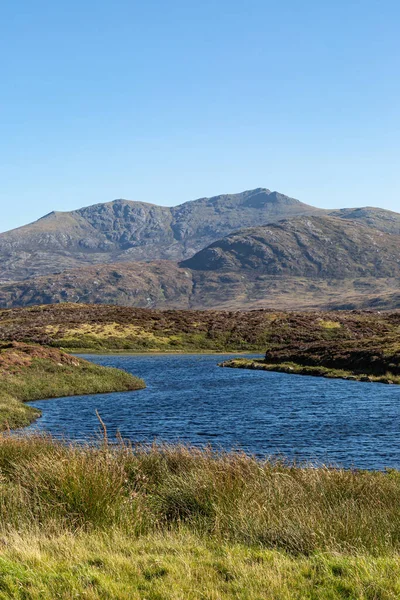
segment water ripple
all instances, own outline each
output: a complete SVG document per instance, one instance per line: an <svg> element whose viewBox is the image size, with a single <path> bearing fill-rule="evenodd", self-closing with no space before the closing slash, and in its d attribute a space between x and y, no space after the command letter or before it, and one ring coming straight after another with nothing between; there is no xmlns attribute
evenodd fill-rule
<svg viewBox="0 0 400 600"><path fill-rule="evenodd" d="M280 454L292 459L371 469L390 467L400 468L400 386L386 386L382 384L327 379L249 370L222 369L216 366L226 356L206 355L143 355L139 356L86 356L92 361L102 365L122 368L144 378L148 387L141 391L55 399L31 403L43 410L43 417L27 431L37 430L79 441L91 439L100 428L95 414L96 408L107 426L110 438L118 433L134 442L163 441L180 441L197 445L211 444L216 447L241 449L259 456Z"/></svg>

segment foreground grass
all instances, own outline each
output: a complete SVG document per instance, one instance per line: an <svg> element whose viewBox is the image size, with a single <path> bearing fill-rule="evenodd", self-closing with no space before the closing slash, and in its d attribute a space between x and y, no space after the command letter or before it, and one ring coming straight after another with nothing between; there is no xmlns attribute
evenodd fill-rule
<svg viewBox="0 0 400 600"><path fill-rule="evenodd" d="M321 366L314 366L302 365L292 362L271 364L262 359L233 358L219 364L223 367L281 372L285 373L333 378L371 382L376 382L388 384L400 384L400 376L388 372L384 375L377 375L357 372L341 369L337 369Z"/></svg>
<svg viewBox="0 0 400 600"><path fill-rule="evenodd" d="M304 598L315 599L355 598L385 600L400 597L400 473L396 471L380 472L351 471L286 465L280 462L260 461L240 453L221 453L178 446L131 447L122 443L110 447L105 439L97 446L64 445L46 437L15 438L4 434L0 439L0 598L37 599L65 598L110 599L142 598L164 600L241 598L247 600Z"/></svg>
<svg viewBox="0 0 400 600"><path fill-rule="evenodd" d="M68 355L55 349L48 349L37 346L14 343L0 349L0 429L14 428L26 426L40 415L40 411L24 404L24 402L55 397L123 391L139 389L144 387L143 381L121 370L102 367Z"/></svg>
<svg viewBox="0 0 400 600"><path fill-rule="evenodd" d="M312 556L291 556L286 553L227 543L218 544L187 532L158 533L135 539L120 531L109 533L80 533L75 535L43 536L9 535L6 539L6 546L0 553L0 599L47 600L81 598L87 599L140 600L197 600L201 599L288 600L351 598L388 600L400 597L400 560L398 556L381 558L318 553Z"/></svg>

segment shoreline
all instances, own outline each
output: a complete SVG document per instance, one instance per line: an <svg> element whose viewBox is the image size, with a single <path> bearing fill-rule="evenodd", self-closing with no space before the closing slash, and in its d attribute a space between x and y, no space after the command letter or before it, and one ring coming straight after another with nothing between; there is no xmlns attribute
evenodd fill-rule
<svg viewBox="0 0 400 600"><path fill-rule="evenodd" d="M61 346L57 347L61 351L75 356L92 354L95 356L114 356L123 355L134 356L144 356L147 354L156 354L162 356L166 355L175 356L197 354L200 356L204 354L208 354L218 356L219 354L223 354L235 356L241 356L245 354L255 354L263 356L266 350L245 350L241 351L229 350L173 350L170 349L166 350L155 349L143 350L120 350L117 348L113 348L101 350L89 348L65 348Z"/></svg>
<svg viewBox="0 0 400 600"><path fill-rule="evenodd" d="M264 351L245 351L239 352L235 351L211 350L198 351L180 350L174 351L168 350L164 351L160 350L149 350L145 351L112 349L103 351L104 350L80 349L67 349L60 347L60 350L69 354L76 356L85 356L89 355L100 356L134 356L157 355L163 356L198 355L212 355L216 356L221 355L235 356L252 355L263 356Z"/></svg>
<svg viewBox="0 0 400 600"><path fill-rule="evenodd" d="M329 379L337 379L370 383L377 383L393 385L400 385L400 377L389 373L385 375L376 375L364 373L357 373L353 371L334 369L322 366L309 366L291 362L283 363L267 363L262 360L254 360L242 358L230 359L218 364L223 368L233 368L255 370L270 372L277 372L289 374L318 377Z"/></svg>
<svg viewBox="0 0 400 600"><path fill-rule="evenodd" d="M138 390L145 388L145 382L132 374L120 369L102 366L68 354L57 349L35 345L14 342L0 349L0 431L19 429L31 425L41 415L41 411L29 405L28 402L49 400L56 398Z"/></svg>

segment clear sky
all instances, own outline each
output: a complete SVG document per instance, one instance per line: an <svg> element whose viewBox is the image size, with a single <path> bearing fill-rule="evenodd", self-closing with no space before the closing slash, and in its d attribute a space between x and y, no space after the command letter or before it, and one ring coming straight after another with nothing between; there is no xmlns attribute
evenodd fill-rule
<svg viewBox="0 0 400 600"><path fill-rule="evenodd" d="M277 190L321 207L373 205L400 211L400 2L396 0L140 0L3 0L0 5L0 231L29 222L52 210L67 210L120 197L169 205L204 196L261 187Z"/></svg>

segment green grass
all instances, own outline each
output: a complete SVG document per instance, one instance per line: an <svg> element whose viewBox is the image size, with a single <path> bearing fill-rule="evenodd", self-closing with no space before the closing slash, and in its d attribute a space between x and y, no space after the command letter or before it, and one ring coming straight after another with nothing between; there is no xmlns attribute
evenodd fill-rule
<svg viewBox="0 0 400 600"><path fill-rule="evenodd" d="M366 556L355 557L333 554L317 554L310 557L295 557L279 552L226 543L218 544L188 533L160 533L136 539L117 530L109 535L100 533L54 536L8 536L6 547L0 554L0 599L49 600L59 599L158 600L240 599L247 600L331 600L345 598L371 600L397 599L400 595L400 560L397 556L381 558Z"/></svg>
<svg viewBox="0 0 400 600"><path fill-rule="evenodd" d="M216 599L235 598L253 600L358 598L368 600L396 599L400 595L400 473L396 471L379 472L351 471L288 465L272 461L260 461L240 453L221 453L178 446L131 447L125 444L110 447L105 440L97 446L64 445L46 437L17 438L4 435L0 438L0 598L36 599L71 598L104 599Z"/></svg>
<svg viewBox="0 0 400 600"><path fill-rule="evenodd" d="M242 351L247 352L265 350L265 339L250 344L244 340L232 340L226 335L220 334L212 338L208 337L207 333L164 335L152 335L140 331L135 334L127 334L125 338L113 335L107 336L102 333L89 335L75 332L68 337L58 338L51 342L52 346L62 348L70 352L98 352L103 353L124 352L137 352L144 353L148 352L175 353L238 352Z"/></svg>
<svg viewBox="0 0 400 600"><path fill-rule="evenodd" d="M41 411L37 409L24 404L19 400L8 394L0 391L0 431L10 428L13 429L27 426L33 422L37 418L41 415ZM1 388L1 382L0 384L0 390Z"/></svg>
<svg viewBox="0 0 400 600"><path fill-rule="evenodd" d="M314 366L300 365L293 362L270 364L261 359L234 358L223 362L219 365L223 367L271 371L293 374L352 380L390 384L400 384L400 376L388 372L384 375L377 375L355 372L341 369L337 369L321 366Z"/></svg>
<svg viewBox="0 0 400 600"><path fill-rule="evenodd" d="M2 379L0 383L0 393L8 394L24 402L33 400L72 395L80 395L139 389L144 387L143 381L122 370L96 365L80 359L77 366L73 366L57 364L50 360L42 359L35 359L30 366L16 376Z"/></svg>
<svg viewBox="0 0 400 600"><path fill-rule="evenodd" d="M117 369L102 367L80 359L71 359L59 351L51 350L49 358L30 357L29 352L41 347L30 346L20 348L12 348L0 352L0 371L3 364L7 360L7 365L1 374L0 385L0 430L11 428L24 427L40 416L40 411L23 403L40 399L56 397L134 390L144 388L144 381L128 373ZM39 349L45 356L47 349Z"/></svg>

